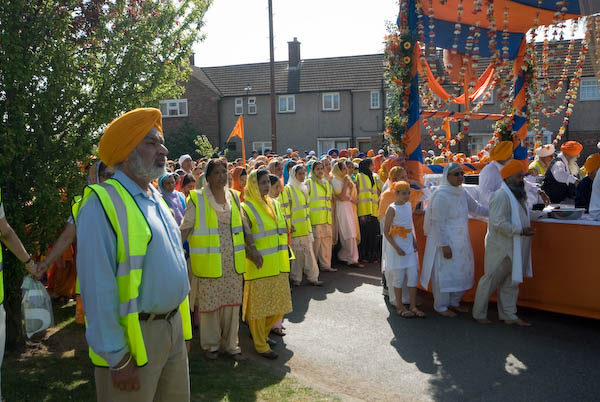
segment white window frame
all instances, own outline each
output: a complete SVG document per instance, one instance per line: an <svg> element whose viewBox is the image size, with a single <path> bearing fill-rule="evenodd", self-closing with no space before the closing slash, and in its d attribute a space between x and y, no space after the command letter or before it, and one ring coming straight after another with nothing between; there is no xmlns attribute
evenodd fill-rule
<svg viewBox="0 0 600 402"><path fill-rule="evenodd" d="M187 99L170 99L166 100L160 101L160 108L163 118L184 117L188 117L188 104ZM185 108L185 112L181 111L182 106ZM173 110L176 114L170 114Z"/></svg>
<svg viewBox="0 0 600 402"><path fill-rule="evenodd" d="M488 90L490 91L486 91L486 93L484 93L483 97L485 97L485 94L488 93L490 94L489 98L482 103L485 105L490 105L494 104L495 100L494 97L494 90Z"/></svg>
<svg viewBox="0 0 600 402"><path fill-rule="evenodd" d="M581 101L595 101L600 100L600 87L598 79L594 77L589 77L587 78L582 78L580 82L580 86L579 99ZM584 87L587 89L592 89L594 86L596 89L596 93L594 94L587 93L587 91L584 91Z"/></svg>
<svg viewBox="0 0 600 402"><path fill-rule="evenodd" d="M248 105L248 112L247 110L248 115L253 115L257 114L257 108L256 101L256 97L248 97L247 103Z"/></svg>
<svg viewBox="0 0 600 402"><path fill-rule="evenodd" d="M339 111L341 106L340 93L338 92L330 92L326 93L322 93L322 111ZM325 99L330 96L332 97L331 102L331 107L326 108L325 103ZM335 106L335 97L337 97L337 109Z"/></svg>
<svg viewBox="0 0 600 402"><path fill-rule="evenodd" d="M255 151L259 152L260 155L264 155L266 149L272 150L272 145L271 141L254 141L256 142L252 142L252 150Z"/></svg>
<svg viewBox="0 0 600 402"><path fill-rule="evenodd" d="M234 115L243 115L244 112L243 111L244 105L243 98L235 98L234 101Z"/></svg>
<svg viewBox="0 0 600 402"><path fill-rule="evenodd" d="M279 113L295 113L296 109L295 108L296 101L295 103L295 95L280 95L278 98L278 107ZM284 98L286 106L283 110L281 102ZM292 102L291 108L290 105L290 99Z"/></svg>
<svg viewBox="0 0 600 402"><path fill-rule="evenodd" d="M372 90L374 91L370 91L369 99L370 105L370 109L380 109L381 107L381 94L379 90ZM373 96L376 95L376 104L374 104L373 99L374 101Z"/></svg>
<svg viewBox="0 0 600 402"><path fill-rule="evenodd" d="M342 149L346 149L351 146L350 145L350 137L321 137L317 138L317 155L321 155L326 152L332 148L323 149L324 147L322 145L322 141L331 141L335 142L333 148L337 148L338 150ZM348 145L342 148L336 147L336 141L339 142L345 141Z"/></svg>

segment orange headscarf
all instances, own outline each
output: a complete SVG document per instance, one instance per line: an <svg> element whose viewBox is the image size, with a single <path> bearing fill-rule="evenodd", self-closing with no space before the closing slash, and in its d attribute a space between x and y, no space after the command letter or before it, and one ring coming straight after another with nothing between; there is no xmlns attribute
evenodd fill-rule
<svg viewBox="0 0 600 402"><path fill-rule="evenodd" d="M240 179L243 173L247 175L246 171L243 167L239 166L238 166L233 169L232 174L232 189L236 190L240 192L240 199L243 203L244 199L245 187L241 187Z"/></svg>
<svg viewBox="0 0 600 402"><path fill-rule="evenodd" d="M596 153L591 155L586 159L584 166L584 167L588 174L589 174L597 170L600 166L600 153Z"/></svg>
<svg viewBox="0 0 600 402"><path fill-rule="evenodd" d="M377 172L380 170L383 160L383 156L382 154L378 154L372 158L372 159L374 163L376 173Z"/></svg>
<svg viewBox="0 0 600 402"><path fill-rule="evenodd" d="M371 150L368 150L367 155L367 157L373 157L375 154L373 149L369 149Z"/></svg>
<svg viewBox="0 0 600 402"><path fill-rule="evenodd" d="M516 173L524 171L524 168L522 162L514 159L506 163L502 169L500 171L501 176L504 180L505 179L516 174Z"/></svg>
<svg viewBox="0 0 600 402"><path fill-rule="evenodd" d="M560 148L562 153L568 156L578 156L581 152L583 148L582 144L576 141L566 141Z"/></svg>
<svg viewBox="0 0 600 402"><path fill-rule="evenodd" d="M162 116L160 110L153 108L139 108L128 112L113 121L109 124L100 140L98 147L98 154L103 162L108 166L113 167L120 162L124 161L154 126L162 136Z"/></svg>

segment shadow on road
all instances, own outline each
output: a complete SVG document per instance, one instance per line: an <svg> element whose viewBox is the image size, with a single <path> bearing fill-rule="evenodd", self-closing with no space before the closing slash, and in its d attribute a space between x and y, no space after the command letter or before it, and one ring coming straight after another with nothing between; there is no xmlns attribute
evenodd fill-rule
<svg viewBox="0 0 600 402"><path fill-rule="evenodd" d="M423 304L422 309L428 313L427 319L404 319L396 315L394 307L387 303L389 312L388 322L393 331L394 337L390 343L405 362L414 363L420 371L434 376L429 380L432 400L444 402L457 401L529 401L585 401L598 400L598 386L595 380L600 373L596 360L600 353L600 343L597 336L600 322L550 313L520 309L522 316L535 324L530 329L510 326L498 322L494 303L490 303L490 318L495 322L490 325L477 324L468 313L452 319L439 316L433 311L431 295L420 293ZM580 341L585 339L587 344L581 345ZM565 398L565 394L571 395L573 399Z"/></svg>

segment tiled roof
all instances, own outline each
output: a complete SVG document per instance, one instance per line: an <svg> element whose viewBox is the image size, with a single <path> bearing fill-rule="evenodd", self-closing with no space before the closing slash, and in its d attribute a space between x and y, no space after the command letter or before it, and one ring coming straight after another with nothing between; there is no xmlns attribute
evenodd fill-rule
<svg viewBox="0 0 600 402"><path fill-rule="evenodd" d="M210 89L216 93L217 94L222 96L222 93L220 91L211 80L203 71L202 69L195 66L192 66L192 76L200 81Z"/></svg>
<svg viewBox="0 0 600 402"><path fill-rule="evenodd" d="M275 62L275 85L277 93L288 93L335 90L345 90L375 89L380 88L383 75L383 54L312 59L302 60L300 70L293 69L288 73L288 61ZM249 84L252 89L247 93L251 95L266 94L270 93L270 74L269 63L257 63L251 64L200 68L221 92L223 96L247 95L245 89Z"/></svg>
<svg viewBox="0 0 600 402"><path fill-rule="evenodd" d="M341 90L365 90L381 88L383 75L384 54L379 54L325 58L302 60L300 69L293 69L289 70L287 61L275 62L275 85L277 93L319 92ZM199 68L195 66L193 75L204 82L209 82L212 89L224 96L241 96L247 94L245 88L250 87L249 95L261 95L270 93L270 76L269 63L255 63L249 64ZM555 57L549 68L549 77L554 80L561 75L568 46L568 40L561 43L551 42L551 46L561 46L556 53L560 55ZM576 40L568 75L573 76L581 46L581 40ZM583 71L583 76L593 76L594 73L589 51ZM483 58L479 61L478 74L482 74L489 64L489 58ZM442 51L438 48L437 55L439 59L437 71L442 71ZM542 44L538 43L536 51L541 59Z"/></svg>

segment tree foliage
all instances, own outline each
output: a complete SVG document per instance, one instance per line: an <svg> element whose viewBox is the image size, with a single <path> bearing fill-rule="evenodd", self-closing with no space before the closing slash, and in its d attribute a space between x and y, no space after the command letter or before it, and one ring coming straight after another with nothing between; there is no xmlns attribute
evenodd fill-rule
<svg viewBox="0 0 600 402"><path fill-rule="evenodd" d="M214 154L218 154L219 150L217 147L213 147L209 140L207 136L203 135L198 135L194 141L197 148L196 153L202 157L207 158L211 158Z"/></svg>
<svg viewBox="0 0 600 402"><path fill-rule="evenodd" d="M48 243L52 242L69 214L69 199L81 192L85 179L84 169L103 127L121 113L139 106L158 106L158 100L179 97L184 90L178 83L187 81L190 72L189 59L193 43L201 39L202 18L212 0L2 0L0 6L0 183L8 220L25 244L28 251L43 253ZM24 269L11 254L5 252L5 285L10 328L19 328L18 289ZM8 332L9 342L14 339L15 332Z"/></svg>

